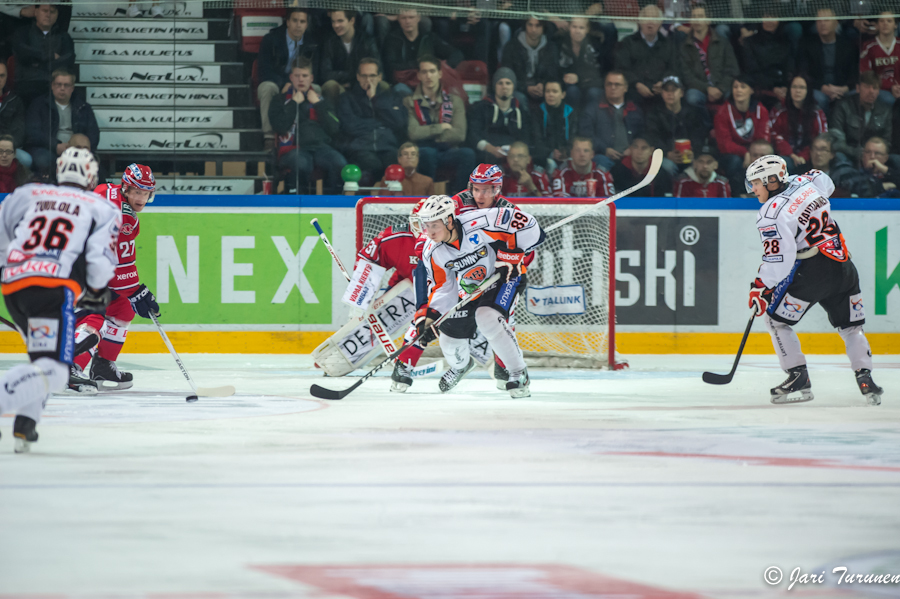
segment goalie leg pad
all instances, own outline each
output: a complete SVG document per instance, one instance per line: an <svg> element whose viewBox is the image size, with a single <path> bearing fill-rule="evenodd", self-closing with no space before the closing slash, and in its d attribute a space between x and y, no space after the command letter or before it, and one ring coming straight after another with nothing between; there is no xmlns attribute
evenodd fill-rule
<svg viewBox="0 0 900 599"><path fill-rule="evenodd" d="M767 313L764 318L766 326L770 333L775 351L778 357L781 369L787 371L793 368L806 365L806 360L801 348L800 342L796 333L791 326L772 319Z"/></svg>
<svg viewBox="0 0 900 599"><path fill-rule="evenodd" d="M502 361L509 372L521 372L526 368L522 352L517 342L515 333L506 321L504 314L488 306L482 306L477 309L475 317L479 329L484 335L497 355Z"/></svg>
<svg viewBox="0 0 900 599"><path fill-rule="evenodd" d="M873 370L871 349L861 326L855 326L853 327L839 329L839 333L845 343L846 353L850 360L851 368L855 371L862 369Z"/></svg>

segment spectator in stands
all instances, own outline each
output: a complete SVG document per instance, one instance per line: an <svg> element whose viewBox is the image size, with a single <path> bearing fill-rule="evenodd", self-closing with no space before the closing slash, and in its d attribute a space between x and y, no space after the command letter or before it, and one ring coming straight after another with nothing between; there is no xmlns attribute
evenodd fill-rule
<svg viewBox="0 0 900 599"><path fill-rule="evenodd" d="M504 174L501 195L508 197L539 197L552 195L549 178L544 171L535 169L527 144L523 142L514 142L510 147Z"/></svg>
<svg viewBox="0 0 900 599"><path fill-rule="evenodd" d="M328 35L322 46L321 57L321 72L325 82L322 86L323 94L333 101L341 94L352 86L354 78L358 73L358 67L362 59L368 57L376 57L380 55L373 38L366 33L362 27L357 27L357 12L347 10L335 10L330 13L333 35Z"/></svg>
<svg viewBox="0 0 900 599"><path fill-rule="evenodd" d="M559 80L551 79L544 82L544 101L538 107L532 118L533 125L532 138L534 142L534 160L536 165L546 168L551 174L567 157L568 148L572 138L576 135L578 123L578 111L570 105L564 102L567 95L563 88L563 84Z"/></svg>
<svg viewBox="0 0 900 599"><path fill-rule="evenodd" d="M598 103L603 99L603 75L613 68L612 56L614 52L615 40L606 36L602 29L592 30L589 19L578 17L569 22L568 35L564 35L560 44L560 59L559 64L563 73L562 79L566 86L566 95L567 103L576 108L580 108L583 104L590 105Z"/></svg>
<svg viewBox="0 0 900 599"><path fill-rule="evenodd" d="M605 81L605 101L593 106L588 106L579 118L578 132L580 136L592 139L596 163L607 170L624 155L634 137L643 133L644 125L644 115L642 110L632 102L625 99L625 93L628 87L628 81L622 72L616 70L608 72ZM658 89L662 90L661 82Z"/></svg>
<svg viewBox="0 0 900 599"><path fill-rule="evenodd" d="M289 78L291 67L298 56L305 56L311 59L314 80L320 78L317 67L318 57L318 48L311 35L306 35L309 18L308 10L299 8L288 8L285 24L271 30L262 38L258 59L259 86L256 93L259 100L263 131L266 141L266 150L274 148L275 134L269 119L269 108L273 98L288 91L292 85Z"/></svg>
<svg viewBox="0 0 900 599"><path fill-rule="evenodd" d="M653 145L660 148L665 152L664 167L672 177L695 159L693 150L703 147L712 126L707 109L681 103L685 94L683 86L678 77L670 76L665 78L663 86L662 97L665 106L648 112L645 133ZM690 150L683 152L676 147L676 140L690 142Z"/></svg>
<svg viewBox="0 0 900 599"><path fill-rule="evenodd" d="M8 72L5 64L0 61L0 134L7 134L12 136L15 144L17 161L26 167L30 167L32 163L31 156L20 147L24 144L25 134L25 106L23 101L14 91L6 89Z"/></svg>
<svg viewBox="0 0 900 599"><path fill-rule="evenodd" d="M508 153L510 144L516 141L530 142L530 115L527 109L514 95L517 83L517 76L509 67L500 67L495 73L492 80L494 95L485 98L472 106L469 113L467 139L469 146L476 150L476 163L500 163Z"/></svg>
<svg viewBox="0 0 900 599"><path fill-rule="evenodd" d="M754 97L751 81L746 75L742 74L735 78L732 88L732 96L718 112L714 120L714 131L720 154L720 169L729 179L734 193L744 193L745 168L752 162L750 149L753 141L760 140L764 141L771 147L774 143L778 143L777 152L789 161L789 169L794 168L789 157L791 149L786 141L775 138L772 134L768 110Z"/></svg>
<svg viewBox="0 0 900 599"><path fill-rule="evenodd" d="M817 12L816 28L817 34L806 38L801 49L799 63L799 72L810 79L816 101L821 108L829 110L833 102L839 100L852 89L856 87L859 74L859 47L845 36L837 34L839 23L832 8L820 8Z"/></svg>
<svg viewBox="0 0 900 599"><path fill-rule="evenodd" d="M730 92L734 79L740 71L736 56L729 40L723 39L711 28L705 5L697 5L691 11L692 21L690 25L691 33L679 46L679 54L684 75L684 83L687 88L685 95L687 103L704 109L708 103L721 104Z"/></svg>
<svg viewBox="0 0 900 599"><path fill-rule="evenodd" d="M363 173L362 185L371 185L381 178L386 167L393 164L401 142L407 133L407 111L400 96L387 86L381 86L383 74L380 62L375 58L367 57L360 60L357 73L357 81L348 93L341 95L338 105L341 129L347 139L345 154L350 161L356 163Z"/></svg>
<svg viewBox="0 0 900 599"><path fill-rule="evenodd" d="M876 24L878 35L864 47L861 53L859 67L861 72L873 71L880 80L880 89L879 96L881 101L891 105L900 97L900 44L896 34L896 23L891 10L884 10L880 14Z"/></svg>
<svg viewBox="0 0 900 599"><path fill-rule="evenodd" d="M16 61L16 91L26 104L36 97L47 93L50 89L51 74L60 68L74 73L75 60L74 43L68 33L55 27L58 17L58 11L56 5L43 4L35 6L33 22L22 24L13 37L13 51Z"/></svg>
<svg viewBox="0 0 900 599"><path fill-rule="evenodd" d="M516 34L503 49L502 64L514 72L517 80L516 91L520 92L532 101L539 101L543 99L543 82L555 75L559 67L559 48L544 34L544 23L532 16L525 23L525 27Z"/></svg>
<svg viewBox="0 0 900 599"><path fill-rule="evenodd" d="M463 59L463 53L432 32L420 32L420 17L416 9L401 10L398 19L400 29L391 33L385 41L383 52L384 67L387 80L395 85L395 91L406 97L413 92L403 81L409 78L404 71L418 71L420 59L427 56L447 61L449 67L455 68Z"/></svg>
<svg viewBox="0 0 900 599"><path fill-rule="evenodd" d="M662 91L662 81L665 77L677 74L677 52L671 40L658 34L661 26L662 13L658 7L651 4L641 9L639 16L649 19L640 21L639 31L627 37L620 42L616 54L616 69L620 71L631 86L635 99L642 98L646 107L646 102L660 95Z"/></svg>
<svg viewBox="0 0 900 599"><path fill-rule="evenodd" d="M12 55L11 41L15 32L25 19L30 19L34 17L35 4L0 4L0 60L5 61Z"/></svg>
<svg viewBox="0 0 900 599"><path fill-rule="evenodd" d="M835 140L834 151L845 154L852 162L858 162L861 156L863 143L872 137L879 137L883 139L890 139L892 132L892 118L891 107L879 99L880 82L877 75L872 71L860 72L859 82L857 86L858 94L850 95L835 105L829 124Z"/></svg>
<svg viewBox="0 0 900 599"><path fill-rule="evenodd" d="M892 116L892 121L893 137L891 142L891 146L894 150L894 154L900 153L900 102L895 102L893 107Z"/></svg>
<svg viewBox="0 0 900 599"><path fill-rule="evenodd" d="M815 169L819 170L830 176L835 184L835 191L832 197L849 197L858 184L857 180L861 178L857 170L843 154L836 155L832 148L833 140L831 133L823 133L814 139L811 145L810 160L806 166L806 170Z"/></svg>
<svg viewBox="0 0 900 599"><path fill-rule="evenodd" d="M882 138L874 136L866 141L861 157L859 173L863 176L855 180L856 185L851 187L850 191L860 197L876 197L884 193L896 190L900 184L900 168L890 159L888 142Z"/></svg>
<svg viewBox="0 0 900 599"><path fill-rule="evenodd" d="M810 157L810 146L814 138L828 131L828 126L825 114L817 105L813 96L809 91L810 85L809 81L805 76L797 75L791 80L790 95L785 104L777 106L772 113L771 118L773 134L785 140L791 147L791 157L797 167L809 161Z"/></svg>
<svg viewBox="0 0 900 599"><path fill-rule="evenodd" d="M31 172L24 165L20 163L16 157L16 149L14 140L12 136L7 134L2 134L0 137L0 194L10 193L20 186L28 182L31 177Z"/></svg>
<svg viewBox="0 0 900 599"><path fill-rule="evenodd" d="M786 99L789 74L795 71L795 63L790 41L780 26L780 22L772 15L764 13L762 24L757 32L744 40L743 56L744 60L744 73L751 78L755 85L761 101L769 108Z"/></svg>
<svg viewBox="0 0 900 599"><path fill-rule="evenodd" d="M609 170L613 179L615 187L619 189L627 189L639 183L649 171L652 155L656 147L643 136L635 136L629 147L629 152ZM646 197L662 197L672 192L672 178L665 169L661 169L653 181L646 187L641 190L640 194Z"/></svg>
<svg viewBox="0 0 900 599"><path fill-rule="evenodd" d="M403 167L406 176L401 182L403 196L424 197L434 195L434 182L432 178L416 171L421 157L419 149L413 142L406 142L400 146L397 156L398 164ZM381 188L387 188L387 183L383 177L375 186Z"/></svg>
<svg viewBox="0 0 900 599"><path fill-rule="evenodd" d="M683 173L676 177L673 183L673 197L729 198L733 195L728 179L715 171L718 167L717 154L711 146L707 145L699 149L695 154L692 164Z"/></svg>
<svg viewBox="0 0 900 599"><path fill-rule="evenodd" d="M615 188L612 177L609 173L600 169L595 163L595 154L592 140L587 137L574 137L569 151L570 157L552 176L552 186L554 197L607 197L615 193ZM593 193L589 193L589 185L594 187Z"/></svg>
<svg viewBox="0 0 900 599"><path fill-rule="evenodd" d="M55 161L69 146L70 139L74 133L83 133L90 139L92 146L96 148L99 142L100 132L92 107L79 97L73 97L76 76L60 68L51 75L52 105L50 96L39 96L30 104L26 113L26 149L33 159L33 170L41 175L55 172Z"/></svg>
<svg viewBox="0 0 900 599"><path fill-rule="evenodd" d="M459 96L444 89L441 84L442 76L441 61L434 56L424 56L419 60L418 67L419 84L412 96L404 98L403 102L408 112L408 133L410 140L418 142L422 173L432 178L436 177L438 163L452 169L451 187L455 192L466 187L468 175L476 166L474 149L462 145L466 140L467 122L464 102Z"/></svg>
<svg viewBox="0 0 900 599"><path fill-rule="evenodd" d="M322 95L314 84L313 66L310 57L301 55L294 59L289 77L291 86L280 98L272 101L269 110L269 118L273 128L277 133L278 167L288 170L284 178L286 191L293 189L298 193L306 193L314 166L324 173L324 192L330 194L341 193L341 170L346 163L345 159L334 147L340 124L333 103Z"/></svg>

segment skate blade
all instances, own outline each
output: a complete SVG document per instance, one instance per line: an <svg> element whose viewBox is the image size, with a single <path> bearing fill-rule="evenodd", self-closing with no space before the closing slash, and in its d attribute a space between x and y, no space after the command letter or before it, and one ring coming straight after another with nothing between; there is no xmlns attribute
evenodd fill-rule
<svg viewBox="0 0 900 599"><path fill-rule="evenodd" d="M97 379L96 382L98 383L99 391L105 391L103 392L124 390L133 387L133 381L129 381L118 383L111 381Z"/></svg>
<svg viewBox="0 0 900 599"><path fill-rule="evenodd" d="M507 381L499 379L495 379L496 387L497 389L502 391L506 391L506 385Z"/></svg>
<svg viewBox="0 0 900 599"><path fill-rule="evenodd" d="M28 441L20 437L15 437L14 448L14 452L18 454L25 453L30 453L30 448L31 442Z"/></svg>
<svg viewBox="0 0 900 599"><path fill-rule="evenodd" d="M877 406L881 405L881 395L876 393L868 393L863 396L866 398L867 404L873 406Z"/></svg>
<svg viewBox="0 0 900 599"><path fill-rule="evenodd" d="M391 389L390 387L390 392L397 393L405 393L410 386L410 385L403 383L396 382L392 382Z"/></svg>
<svg viewBox="0 0 900 599"><path fill-rule="evenodd" d="M771 403L778 405L800 403L808 402L813 400L814 396L811 390L801 390L797 396L797 392L781 396L772 396Z"/></svg>
<svg viewBox="0 0 900 599"><path fill-rule="evenodd" d="M94 396L98 394L98 389L89 385L77 385L76 388L68 387L59 393L55 393L52 395L64 395L87 396Z"/></svg>
<svg viewBox="0 0 900 599"><path fill-rule="evenodd" d="M517 389L509 390L510 397L515 399L520 398L527 398L531 396L530 389L528 388L521 388Z"/></svg>

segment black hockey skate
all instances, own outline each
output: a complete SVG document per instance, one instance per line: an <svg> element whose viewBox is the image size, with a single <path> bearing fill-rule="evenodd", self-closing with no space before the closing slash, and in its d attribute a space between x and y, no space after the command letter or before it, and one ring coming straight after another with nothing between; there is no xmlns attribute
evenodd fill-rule
<svg viewBox="0 0 900 599"><path fill-rule="evenodd" d="M530 389L530 380L526 369L516 376L514 373L510 373L510 380L506 383L505 387L512 398L526 398L531 396Z"/></svg>
<svg viewBox="0 0 900 599"><path fill-rule="evenodd" d="M75 345L73 355L77 356L95 347L100 341L99 335L95 333L91 333Z"/></svg>
<svg viewBox="0 0 900 599"><path fill-rule="evenodd" d="M38 434L35 429L36 427L36 421L26 416L17 415L14 422L14 449L15 453L28 453L30 450L30 444L38 441Z"/></svg>
<svg viewBox="0 0 900 599"><path fill-rule="evenodd" d="M98 384L86 376L81 368L74 363L70 365L70 376L66 393L86 395L95 395L98 391Z"/></svg>
<svg viewBox="0 0 900 599"><path fill-rule="evenodd" d="M133 377L131 373L123 372L119 370L115 362L104 359L98 356L94 356L91 363L90 374L91 378L98 386L102 390L123 390L133 387Z"/></svg>
<svg viewBox="0 0 900 599"><path fill-rule="evenodd" d="M881 396L884 390L873 382L870 369L860 369L855 371L856 380L861 392L866 399L868 404L875 406L881 405Z"/></svg>
<svg viewBox="0 0 900 599"><path fill-rule="evenodd" d="M464 368L458 370L453 368L448 369L441 378L439 385L441 392L446 393L456 386L470 371L475 368L476 364L475 360L470 356L469 362L467 364Z"/></svg>
<svg viewBox="0 0 900 599"><path fill-rule="evenodd" d="M509 380L509 372L494 359L494 367L493 374L495 381L496 386L498 390L506 390L506 385Z"/></svg>
<svg viewBox="0 0 900 599"><path fill-rule="evenodd" d="M807 367L804 365L788 369L788 378L779 386L771 389L771 403L776 404L784 404L808 402L815 398L811 390L811 384L808 373Z"/></svg>
<svg viewBox="0 0 900 599"><path fill-rule="evenodd" d="M398 359L395 363L393 372L391 376L392 382L390 390L392 392L403 393L413 384L412 373L411 369L408 365Z"/></svg>

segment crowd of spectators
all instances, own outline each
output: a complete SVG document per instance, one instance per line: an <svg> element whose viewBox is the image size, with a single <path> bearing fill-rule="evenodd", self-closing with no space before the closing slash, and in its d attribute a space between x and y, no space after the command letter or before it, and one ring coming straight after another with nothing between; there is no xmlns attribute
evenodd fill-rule
<svg viewBox="0 0 900 599"><path fill-rule="evenodd" d="M772 152L783 156L794 174L818 167L833 173L840 191L867 197L894 190L900 166L900 108L900 45L891 9L882 11L877 21L839 20L832 8L819 8L813 22L785 22L766 8L752 24L716 24L707 4L694 0L684 15L668 15L655 4L643 4L637 31L619 39L615 28L586 16L602 14L602 3L590 3L584 16L567 21L454 19L421 16L414 10L404 10L392 17L347 11L288 10L287 23L266 35L259 56L259 93L268 145L279 144L283 167L296 175L297 159L285 157L280 139L297 124L299 147L310 136L298 181L307 186L315 166L320 168L328 190L336 191L338 165L355 162L363 173L362 185L380 182L386 167L400 160L402 145L408 154L402 167L418 188L446 178L454 191L464 187L466 174L479 162L500 164L509 178L503 192L514 195L587 195L587 180L598 196L640 181L655 148L665 152L663 174L643 194L714 197L746 195L743 172L754 158ZM268 106L268 99L289 88L286 77L299 64L305 65L305 78L323 83L316 103L292 117L282 106ZM463 60L480 60L491 66L490 81L483 98L470 102L456 69ZM690 17L688 25L678 24L678 17ZM335 152L319 152L322 143Z"/></svg>

